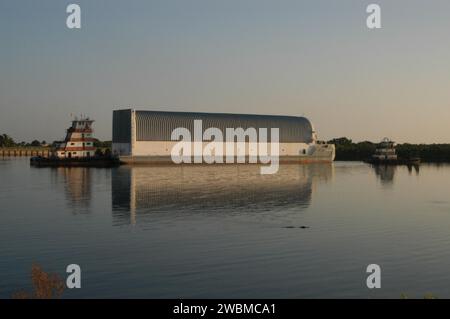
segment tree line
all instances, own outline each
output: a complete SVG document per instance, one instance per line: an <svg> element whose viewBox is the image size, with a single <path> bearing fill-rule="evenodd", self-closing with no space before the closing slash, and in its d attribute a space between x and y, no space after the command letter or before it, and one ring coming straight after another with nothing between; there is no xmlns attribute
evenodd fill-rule
<svg viewBox="0 0 450 319"><path fill-rule="evenodd" d="M42 141L34 140L31 142L23 142L25 141L20 142L16 142L13 138L6 134L1 134L0 137L0 147L37 147L48 146L46 142L47 141Z"/></svg>
<svg viewBox="0 0 450 319"><path fill-rule="evenodd" d="M401 144L397 144L396 149L397 155L402 158L420 157L423 162L450 162L450 144L416 144L405 143ZM368 159L375 151L379 143L375 143L368 141L366 141L355 143L352 140L345 137L331 139L328 143L335 144L336 150L336 160L347 161L360 161Z"/></svg>
<svg viewBox="0 0 450 319"><path fill-rule="evenodd" d="M60 143L62 142L60 141L55 141L51 143L47 143L44 139L43 141L35 140L28 142L23 141L21 142L16 142L13 138L6 134L0 134L0 147L4 148L9 147L54 147ZM111 148L111 141L103 141L97 140L94 142L94 146L100 148Z"/></svg>

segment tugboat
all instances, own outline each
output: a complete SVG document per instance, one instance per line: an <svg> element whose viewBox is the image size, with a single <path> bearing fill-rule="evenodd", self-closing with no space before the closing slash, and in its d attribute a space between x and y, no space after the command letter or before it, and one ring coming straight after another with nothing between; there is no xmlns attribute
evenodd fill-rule
<svg viewBox="0 0 450 319"><path fill-rule="evenodd" d="M58 166L76 166L99 167L108 167L120 164L119 160L110 154L101 154L97 153L94 144L96 140L93 136L93 132L92 125L94 121L88 118L81 117L81 118L76 117L72 120L72 124L67 130L65 140L57 145L51 156L47 157L32 157L30 160L30 165L39 167Z"/></svg>
<svg viewBox="0 0 450 319"><path fill-rule="evenodd" d="M365 161L368 163L379 165L379 164L386 165L416 165L420 164L420 158L416 157L406 158L399 158L396 152L395 146L395 142L388 138L384 138L378 145L375 152L372 157Z"/></svg>

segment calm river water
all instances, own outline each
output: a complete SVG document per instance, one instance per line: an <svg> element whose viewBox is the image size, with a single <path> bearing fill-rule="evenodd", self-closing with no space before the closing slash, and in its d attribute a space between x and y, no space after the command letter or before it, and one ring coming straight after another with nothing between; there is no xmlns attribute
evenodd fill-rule
<svg viewBox="0 0 450 319"><path fill-rule="evenodd" d="M45 270L58 273L65 278L65 269L68 264L79 264L82 270L82 289L65 290L64 298L118 298L122 297L155 298L347 298L399 298L403 293L412 298L422 298L427 292L441 298L450 297L450 165L421 165L420 169L403 167L375 168L362 163L338 162L331 165L284 165L276 175L260 175L258 166L123 167L111 169L71 168L30 168L27 159L0 159L0 297L9 299L16 290L31 290L30 269L35 261ZM374 263L381 266L381 289L369 290L366 285L366 266Z"/></svg>

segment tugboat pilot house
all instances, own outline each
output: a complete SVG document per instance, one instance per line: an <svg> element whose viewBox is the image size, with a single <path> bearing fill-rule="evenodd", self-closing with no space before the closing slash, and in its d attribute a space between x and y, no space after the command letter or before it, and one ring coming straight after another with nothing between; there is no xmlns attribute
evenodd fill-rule
<svg viewBox="0 0 450 319"><path fill-rule="evenodd" d="M93 134L92 125L94 121L89 119L88 117L79 119L76 117L72 122L72 126L68 128L65 140L57 147L56 152L56 156L59 158L88 158L95 155L95 151Z"/></svg>

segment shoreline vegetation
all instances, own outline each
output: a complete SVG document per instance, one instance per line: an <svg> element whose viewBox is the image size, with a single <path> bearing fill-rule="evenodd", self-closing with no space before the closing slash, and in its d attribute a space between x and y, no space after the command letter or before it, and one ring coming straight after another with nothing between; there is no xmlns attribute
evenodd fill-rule
<svg viewBox="0 0 450 319"><path fill-rule="evenodd" d="M430 163L450 163L450 144L416 144L404 143L396 145L396 152L400 158L420 157L421 162ZM366 141L355 143L352 140L345 137L331 139L327 142L334 144L336 148L336 161L362 161L368 159L375 151L379 143L375 143L368 141Z"/></svg>
<svg viewBox="0 0 450 319"><path fill-rule="evenodd" d="M33 263L30 276L31 277L32 289L31 291L23 290L19 290L13 293L12 299L60 299L65 289L65 283L62 278L56 273L50 273L43 270L39 264Z"/></svg>
<svg viewBox="0 0 450 319"><path fill-rule="evenodd" d="M7 134L0 134L0 156L26 156L43 155L47 156L52 152L61 141L55 141L49 144L45 140L43 141L34 140L31 142L17 142ZM101 155L111 152L112 141L101 141L97 139L94 142L94 147L97 147L96 154Z"/></svg>
<svg viewBox="0 0 450 319"><path fill-rule="evenodd" d="M405 143L396 145L396 150L399 157L407 158L410 157L420 157L422 162L437 163L450 163L450 143L446 144L416 144ZM365 141L356 143L346 137L342 137L326 141L336 146L336 161L363 161L369 158L374 153L376 148L379 143L374 143L369 141ZM55 141L49 144L44 141L33 140L32 142L22 142L18 143L12 138L6 134L0 134L0 150L22 150L43 151L49 151L60 141ZM97 140L93 145L102 153L111 151L112 141L103 141Z"/></svg>
<svg viewBox="0 0 450 319"><path fill-rule="evenodd" d="M0 148L14 148L21 149L19 148L27 149L31 148L42 149L54 148L58 144L63 142L61 141L54 141L51 143L47 143L45 140L41 141L35 139L31 142L26 142L24 141L20 142L16 142L13 138L6 134L0 134ZM94 146L98 148L111 148L112 142L110 141L101 141L95 138Z"/></svg>

